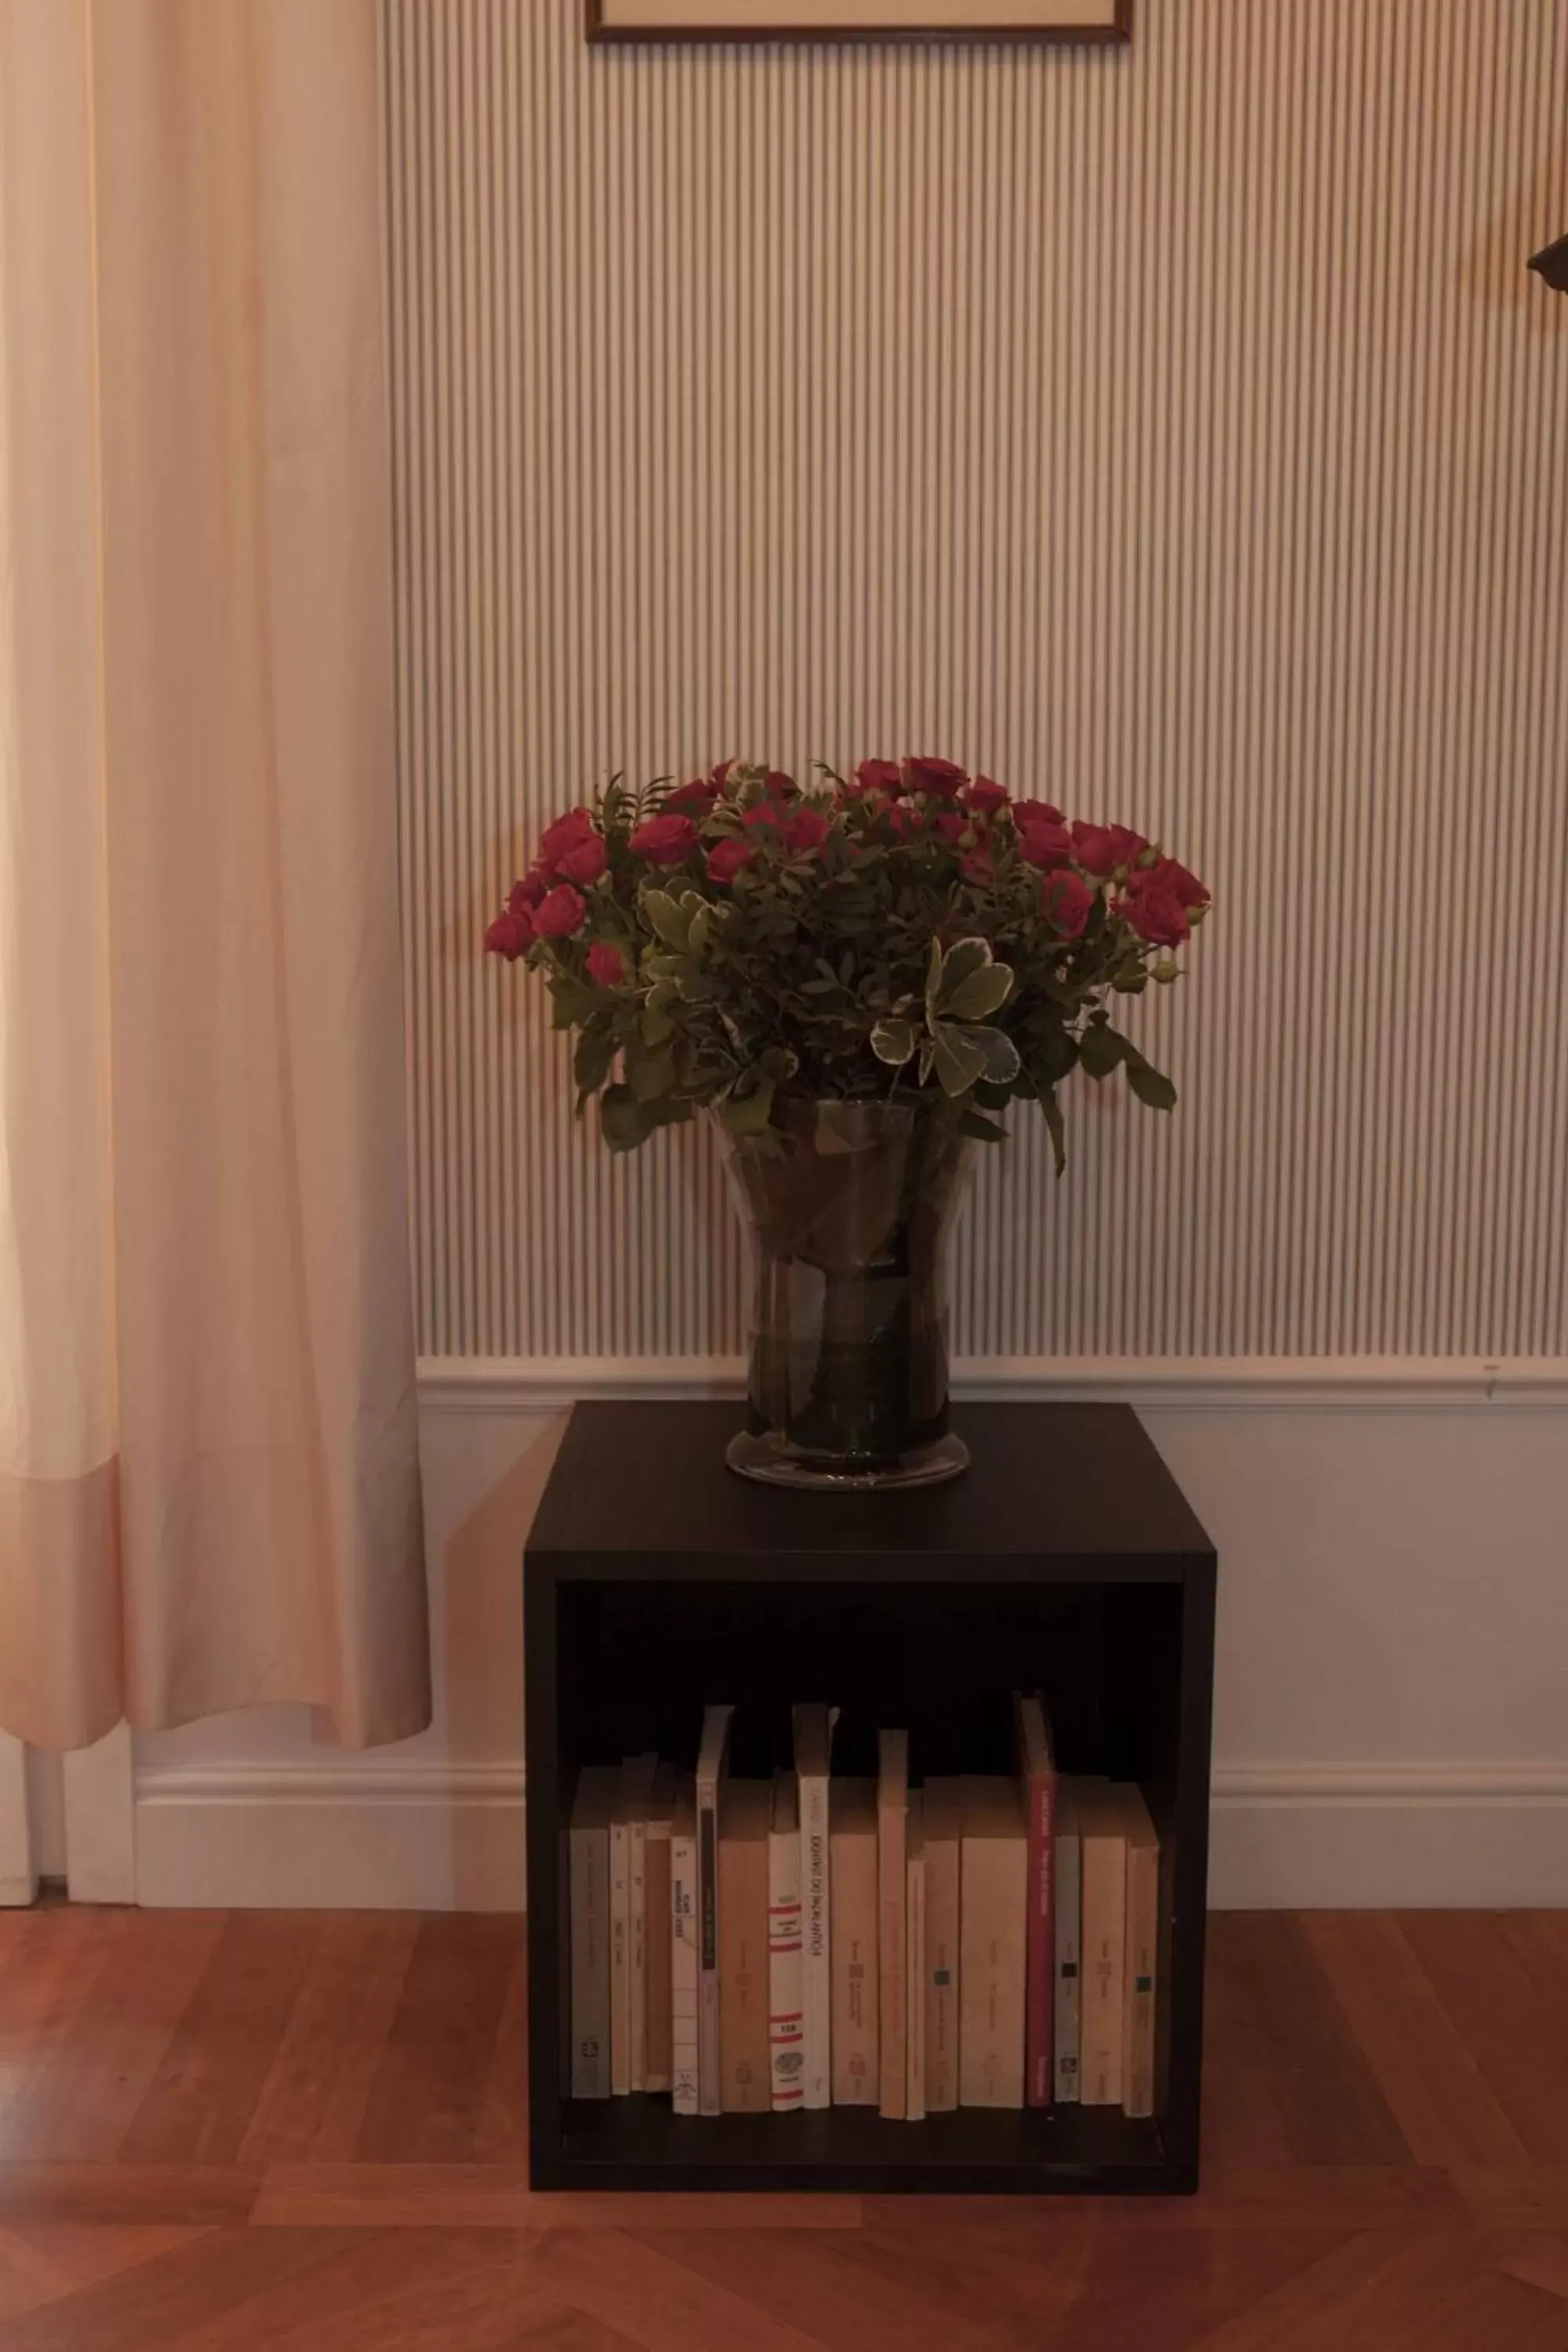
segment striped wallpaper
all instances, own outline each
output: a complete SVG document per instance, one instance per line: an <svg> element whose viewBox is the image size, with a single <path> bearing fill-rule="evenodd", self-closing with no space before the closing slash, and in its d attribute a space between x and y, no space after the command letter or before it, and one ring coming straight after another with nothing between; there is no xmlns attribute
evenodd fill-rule
<svg viewBox="0 0 1568 2352"><path fill-rule="evenodd" d="M1523 273L1526 254L1568 225L1568 0L1140 0L1129 48L585 48L578 0L389 0L385 12L402 828L422 1346L434 1355L694 1356L740 1347L737 1244L706 1137L685 1131L622 1163L572 1125L566 1073L537 992L478 953L481 928L543 818L611 769L687 772L722 754L946 752L1031 791L1160 831L1215 887L1187 985L1137 1008L1139 1033L1184 1093L1173 1121L1077 1083L1062 1184L1032 1120L984 1162L964 1231L960 1348L984 1356L1568 1353L1568 305Z"/></svg>

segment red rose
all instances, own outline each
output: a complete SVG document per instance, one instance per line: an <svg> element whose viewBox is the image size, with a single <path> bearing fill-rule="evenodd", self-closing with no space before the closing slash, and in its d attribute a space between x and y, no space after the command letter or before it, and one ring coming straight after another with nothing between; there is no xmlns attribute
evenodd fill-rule
<svg viewBox="0 0 1568 2352"><path fill-rule="evenodd" d="M1129 878L1128 890L1130 896L1152 885L1173 894L1186 912L1208 905L1211 895L1207 887L1175 858L1166 856L1152 868L1141 868Z"/></svg>
<svg viewBox="0 0 1568 2352"><path fill-rule="evenodd" d="M902 788L902 772L896 761L872 759L860 761L854 772L853 786L862 794L877 793L896 796Z"/></svg>
<svg viewBox="0 0 1568 2352"><path fill-rule="evenodd" d="M1064 824L1050 822L1043 818L1023 824L1016 824L1017 813L1015 809L1016 837L1019 853L1026 862L1039 868L1048 870L1067 864L1072 854L1072 837Z"/></svg>
<svg viewBox="0 0 1568 2352"><path fill-rule="evenodd" d="M586 961L587 974L597 986L614 988L623 984L626 977L625 961L619 950L608 943L596 940L589 949Z"/></svg>
<svg viewBox="0 0 1568 2352"><path fill-rule="evenodd" d="M795 797L796 790L795 780L784 772L769 770L764 779L763 789L768 797L777 803Z"/></svg>
<svg viewBox="0 0 1568 2352"><path fill-rule="evenodd" d="M709 779L697 778L682 785L667 795L664 804L666 813L686 813L699 818L708 811L719 794L720 782Z"/></svg>
<svg viewBox="0 0 1568 2352"><path fill-rule="evenodd" d="M597 881L605 872L607 862L607 853L604 838L596 833L568 851L557 861L555 871L558 876L575 884L588 886Z"/></svg>
<svg viewBox="0 0 1568 2352"><path fill-rule="evenodd" d="M965 878L977 888L989 888L994 878L994 853L989 840L978 844L961 859L961 869Z"/></svg>
<svg viewBox="0 0 1568 2352"><path fill-rule="evenodd" d="M884 812L886 820L895 835L901 840L919 835L922 829L924 820L921 811L909 803L900 800L892 802Z"/></svg>
<svg viewBox="0 0 1568 2352"><path fill-rule="evenodd" d="M527 908L508 907L488 926L484 940L485 951L502 955L509 961L518 960L532 943L535 935L532 919Z"/></svg>
<svg viewBox="0 0 1568 2352"><path fill-rule="evenodd" d="M1048 874L1042 883L1040 903L1042 915L1063 938L1075 939L1082 934L1097 894L1080 876L1068 870Z"/></svg>
<svg viewBox="0 0 1568 2352"><path fill-rule="evenodd" d="M658 865L671 866L684 862L696 844L697 829L690 817L682 814L661 814L645 820L631 833L629 849Z"/></svg>
<svg viewBox="0 0 1568 2352"><path fill-rule="evenodd" d="M942 810L936 814L934 821L935 830L948 845L956 845L965 830L967 820L963 814L956 811Z"/></svg>
<svg viewBox="0 0 1568 2352"><path fill-rule="evenodd" d="M780 827L782 820L781 809L776 802L765 800L755 803L742 812L741 824L747 828L767 827L775 831Z"/></svg>
<svg viewBox="0 0 1568 2352"><path fill-rule="evenodd" d="M1036 824L1061 825L1065 823L1063 811L1054 804L1036 799L1022 799L1012 803L1012 814L1015 824L1021 830Z"/></svg>
<svg viewBox="0 0 1568 2352"><path fill-rule="evenodd" d="M975 776L962 797L966 806L983 815L990 815L1007 804L1009 797L1005 789L994 781L984 776Z"/></svg>
<svg viewBox="0 0 1568 2352"><path fill-rule="evenodd" d="M708 853L707 872L710 880L721 884L731 883L740 870L753 862L757 853L752 845L731 836L718 842Z"/></svg>
<svg viewBox="0 0 1568 2352"><path fill-rule="evenodd" d="M710 781L716 792L722 790L728 782L730 772L735 763L732 759L726 759L715 762L710 772Z"/></svg>
<svg viewBox="0 0 1568 2352"><path fill-rule="evenodd" d="M941 798L952 798L967 781L966 772L953 763L944 759L908 757L904 764L908 789L914 792L923 792Z"/></svg>
<svg viewBox="0 0 1568 2352"><path fill-rule="evenodd" d="M1125 917L1138 935L1152 944L1173 948L1182 945L1189 938L1191 928L1186 911L1175 891L1169 887L1158 885L1151 876L1150 886L1123 896L1114 903L1114 911Z"/></svg>
<svg viewBox="0 0 1568 2352"><path fill-rule="evenodd" d="M1145 837L1121 825L1100 826L1076 820L1072 826L1073 854L1077 864L1086 872L1104 879L1119 869L1129 867L1149 845Z"/></svg>
<svg viewBox="0 0 1568 2352"><path fill-rule="evenodd" d="M819 809L808 806L798 809L784 828L784 839L790 851L796 855L811 854L821 847L827 838L830 828L828 817Z"/></svg>
<svg viewBox="0 0 1568 2352"><path fill-rule="evenodd" d="M542 873L551 877L558 870L560 858L591 836L595 830L592 814L586 807L578 807L557 819L546 829L541 843L535 866Z"/></svg>
<svg viewBox="0 0 1568 2352"><path fill-rule="evenodd" d="M551 889L541 903L533 918L535 929L541 937L553 939L570 937L581 928L586 914L585 903L577 890L568 884L563 883Z"/></svg>
<svg viewBox="0 0 1568 2352"><path fill-rule="evenodd" d="M542 900L549 886L543 875L536 869L526 877L514 883L509 895L508 907L512 912L531 912Z"/></svg>

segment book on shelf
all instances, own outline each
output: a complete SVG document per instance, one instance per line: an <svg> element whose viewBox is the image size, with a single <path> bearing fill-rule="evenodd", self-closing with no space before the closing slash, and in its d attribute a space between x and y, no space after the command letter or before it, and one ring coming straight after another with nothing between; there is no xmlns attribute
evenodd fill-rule
<svg viewBox="0 0 1568 2352"><path fill-rule="evenodd" d="M771 2107L772 2074L770 2054L769 1852L773 1781L731 1777L721 1790L718 1811L718 1915L720 2097L721 2112L763 2113Z"/></svg>
<svg viewBox="0 0 1568 2352"><path fill-rule="evenodd" d="M952 2111L959 2105L960 1865L963 1815L963 1782L955 1777L928 1779L921 1792L925 1880L925 2103L927 2114Z"/></svg>
<svg viewBox="0 0 1568 2352"><path fill-rule="evenodd" d="M907 1731L885 1729L879 1731L878 1827L878 1901L879 2097L880 2114L894 2120L904 2117L907 2094L907 1948L906 1826L908 1803L909 1743Z"/></svg>
<svg viewBox="0 0 1568 2352"><path fill-rule="evenodd" d="M1119 2106L1122 2101L1127 1870L1126 1819L1111 1784L1102 1777L1080 1780L1076 1790L1081 1858L1081 1937L1079 2098L1083 2105Z"/></svg>
<svg viewBox="0 0 1568 2352"><path fill-rule="evenodd" d="M706 2115L721 2113L719 1946L718 1816L721 1784L725 1776L732 1706L713 1704L705 1708L696 1776L698 1848L699 1949L698 1956L699 2111Z"/></svg>
<svg viewBox="0 0 1568 2352"><path fill-rule="evenodd" d="M673 2012L671 1993L672 1946L671 1843L676 1776L672 1764L659 1763L650 1793L646 1816L645 2042L644 2088L649 2093L665 2094L671 2090Z"/></svg>
<svg viewBox="0 0 1568 2352"><path fill-rule="evenodd" d="M1016 1758L1027 1809L1028 1860L1026 1984L1026 2099L1033 2106L1049 2105L1053 2094L1054 1928L1052 1914L1057 1773L1048 1720L1038 1694L1014 1694Z"/></svg>
<svg viewBox="0 0 1568 2352"><path fill-rule="evenodd" d="M769 2029L771 2105L775 2112L790 2111L804 2105L804 2072L802 1845L795 1771L785 1768L773 1774L768 1848L769 1978Z"/></svg>
<svg viewBox="0 0 1568 2352"><path fill-rule="evenodd" d="M698 1881L698 1846L694 1778L689 1770L677 1774L670 1833L670 1876L671 2092L674 2113L693 2116L699 2113L699 2037L698 2007L700 1906Z"/></svg>
<svg viewBox="0 0 1568 2352"><path fill-rule="evenodd" d="M1028 1832L1017 1781L1010 1776L966 1776L960 1895L960 2103L964 2106L1022 2107L1025 2102L1025 2036Z"/></svg>
<svg viewBox="0 0 1568 2352"><path fill-rule="evenodd" d="M630 2087L633 2093L646 2092L648 2086L647 2064L648 1919L647 1866L647 1825L658 1769L658 1759L652 1754L637 1759L637 1772L628 1827L630 1894L629 1899L628 1990L630 2048L629 2056Z"/></svg>
<svg viewBox="0 0 1568 2352"><path fill-rule="evenodd" d="M794 1757L797 1784L801 1852L803 2067L803 2105L808 2108L825 2108L830 2104L832 1982L830 1874L830 1754L837 1709L821 1703L797 1704L792 1710Z"/></svg>
<svg viewBox="0 0 1568 2352"><path fill-rule="evenodd" d="M1054 1901L1055 1990L1053 2028L1055 2099L1061 2105L1079 2101L1079 2002L1080 1979L1081 1854L1075 1781L1066 1776L1058 1778L1057 1789Z"/></svg>
<svg viewBox="0 0 1568 2352"><path fill-rule="evenodd" d="M1160 1847L1156 1832L1142 1793L1131 1784L1118 1784L1116 1792L1121 1808L1126 1842L1126 1945L1124 1967L1124 2030L1122 2068L1122 2106L1128 2116L1146 2117L1154 2112L1154 2040L1159 1903Z"/></svg>
<svg viewBox="0 0 1568 2352"><path fill-rule="evenodd" d="M831 1792L830 1864L832 1930L831 2088L834 2105L877 2105L879 2097L878 1916L878 1819L876 1785L868 1779L835 1778Z"/></svg>
<svg viewBox="0 0 1568 2352"><path fill-rule="evenodd" d="M927 1885L922 1800L918 1790L909 1795L906 1821L906 1934L907 1976L904 2014L906 2035L906 2118L913 2123L923 2120L927 2111L927 2071L925 2030L926 1927Z"/></svg>
<svg viewBox="0 0 1568 2352"><path fill-rule="evenodd" d="M642 1822L658 1760L652 1754L626 1757L617 1774L609 1831L611 1951L611 2086L615 2095L629 2095L634 2086L634 2064L639 2064L644 2020L634 2009L633 1982L634 1948L633 1832ZM639 1996L642 1990L640 1971L637 1982Z"/></svg>
<svg viewBox="0 0 1568 2352"><path fill-rule="evenodd" d="M611 2095L610 1862L609 1848L610 1822L618 1774L616 1768L589 1766L578 1774L569 1821L569 1906L571 2034L570 2088L574 2098L605 2098Z"/></svg>

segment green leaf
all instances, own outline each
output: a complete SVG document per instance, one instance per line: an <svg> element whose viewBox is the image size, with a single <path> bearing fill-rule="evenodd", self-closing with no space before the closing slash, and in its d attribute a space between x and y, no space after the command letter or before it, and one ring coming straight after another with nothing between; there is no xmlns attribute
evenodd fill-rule
<svg viewBox="0 0 1568 2352"><path fill-rule="evenodd" d="M1129 1064L1126 1074L1130 1087L1139 1100L1150 1108L1168 1111L1173 1108L1177 1099L1176 1089L1169 1078L1141 1060L1136 1064Z"/></svg>
<svg viewBox="0 0 1568 2352"><path fill-rule="evenodd" d="M928 1017L933 1017L936 1010L943 976L943 952L940 940L933 937L931 945L925 989L925 1001Z"/></svg>
<svg viewBox="0 0 1568 2352"><path fill-rule="evenodd" d="M700 902L690 918L688 929L687 942L689 951L694 955L700 954L706 946L712 917L712 909L707 902Z"/></svg>
<svg viewBox="0 0 1568 2352"><path fill-rule="evenodd" d="M644 1141L652 1130L654 1122L646 1105L638 1101L628 1086L617 1084L606 1087L600 1098L600 1124L603 1139L611 1150L620 1151L635 1149Z"/></svg>
<svg viewBox="0 0 1568 2352"><path fill-rule="evenodd" d="M1102 1023L1091 1023L1084 1031L1079 1040L1079 1054L1083 1068L1094 1079L1102 1080L1112 1073L1122 1062L1127 1042L1113 1029Z"/></svg>
<svg viewBox="0 0 1568 2352"><path fill-rule="evenodd" d="M959 1117L958 1127L961 1134L987 1142L999 1142L1005 1140L1006 1130L1000 1122L987 1118L973 1108L965 1108Z"/></svg>
<svg viewBox="0 0 1568 2352"><path fill-rule="evenodd" d="M584 1024L601 1009L603 1001L597 990L566 973L560 973L550 982L552 1010L552 1027L562 1030Z"/></svg>
<svg viewBox="0 0 1568 2352"><path fill-rule="evenodd" d="M574 1076L578 1087L585 1094L595 1093L607 1077L617 1048L616 1036L607 1024L602 1027L595 1023L584 1030L577 1042L574 1055Z"/></svg>
<svg viewBox="0 0 1568 2352"><path fill-rule="evenodd" d="M1065 1129L1062 1113L1054 1089L1047 1089L1040 1095L1040 1107L1052 1143L1055 1171L1058 1179L1064 1174L1067 1163Z"/></svg>
<svg viewBox="0 0 1568 2352"><path fill-rule="evenodd" d="M974 1032L944 1023L936 1023L931 1032L932 1063L939 1082L946 1095L952 1098L967 1091L986 1071L986 1055Z"/></svg>
<svg viewBox="0 0 1568 2352"><path fill-rule="evenodd" d="M955 942L942 961L936 1006L944 1014L955 1013L953 1000L956 992L965 982L987 969L993 962L993 952L989 942L978 937L966 937ZM985 1010L995 1010L994 1004ZM954 1017L984 1017L957 1015Z"/></svg>
<svg viewBox="0 0 1568 2352"><path fill-rule="evenodd" d="M684 952L689 947L689 919L670 894L654 887L645 887L641 895L641 908L656 934L670 947Z"/></svg>
<svg viewBox="0 0 1568 2352"><path fill-rule="evenodd" d="M751 1092L744 1094L731 1093L715 1104L715 1116L729 1133L739 1137L758 1136L768 1127L774 1089L773 1079L765 1077Z"/></svg>
<svg viewBox="0 0 1568 2352"><path fill-rule="evenodd" d="M975 1025L962 1033L981 1049L984 1058L984 1073L987 1081L994 1084L1006 1084L1016 1078L1020 1068L1020 1057L1014 1041L1003 1032L993 1027Z"/></svg>
<svg viewBox="0 0 1568 2352"><path fill-rule="evenodd" d="M675 1033L675 1024L668 1009L668 1005L656 989L645 1003L642 1013L641 1029L644 1042L649 1048L663 1045Z"/></svg>
<svg viewBox="0 0 1568 2352"><path fill-rule="evenodd" d="M916 1048L917 1034L913 1024L910 1020L886 1018L877 1023L870 1034L870 1045L878 1059L892 1067L902 1067L912 1056Z"/></svg>
<svg viewBox="0 0 1568 2352"><path fill-rule="evenodd" d="M675 1087L677 1076L673 1055L667 1044L651 1051L628 1048L626 1055L626 1076L638 1103L647 1104L671 1092Z"/></svg>
<svg viewBox="0 0 1568 2352"><path fill-rule="evenodd" d="M988 1020L1006 1000L1013 986L1013 973L1009 966L993 962L964 976L954 988L948 985L945 973L941 1011L943 1018L976 1022Z"/></svg>

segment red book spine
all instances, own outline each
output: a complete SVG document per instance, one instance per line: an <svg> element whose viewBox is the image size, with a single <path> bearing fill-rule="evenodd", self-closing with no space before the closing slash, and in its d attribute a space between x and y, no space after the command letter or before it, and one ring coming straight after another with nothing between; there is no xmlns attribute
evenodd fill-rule
<svg viewBox="0 0 1568 2352"><path fill-rule="evenodd" d="M1046 1770L1033 1775L1029 1782L1028 1865L1028 1915L1026 1956L1026 2084L1027 2105L1035 2108L1051 2105L1053 2091L1054 1939L1053 1912L1055 1774Z"/></svg>

